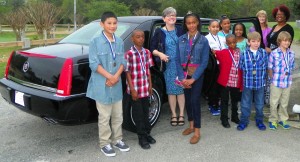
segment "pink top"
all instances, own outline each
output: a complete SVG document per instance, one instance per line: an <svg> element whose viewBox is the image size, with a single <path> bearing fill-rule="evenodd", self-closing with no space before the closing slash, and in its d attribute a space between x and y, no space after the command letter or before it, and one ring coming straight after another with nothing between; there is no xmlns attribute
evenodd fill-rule
<svg viewBox="0 0 300 162"><path fill-rule="evenodd" d="M268 27L263 30L262 31L263 38L263 42L266 48L268 45L267 38L266 38L269 33L271 32L272 28ZM252 26L249 30L249 32L254 32L255 30L254 26L253 28Z"/></svg>

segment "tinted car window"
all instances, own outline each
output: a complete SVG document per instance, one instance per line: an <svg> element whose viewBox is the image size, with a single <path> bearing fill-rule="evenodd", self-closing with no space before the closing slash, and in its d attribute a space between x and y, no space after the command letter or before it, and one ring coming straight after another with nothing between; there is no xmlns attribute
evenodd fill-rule
<svg viewBox="0 0 300 162"><path fill-rule="evenodd" d="M86 25L78 30L72 34L68 36L59 42L60 43L65 43L78 44L89 45L90 42L93 37L97 35L102 31L102 27L101 27L99 22L93 22L91 23ZM130 24L124 23L119 22L118 25L117 31L115 32L116 36L120 37L130 28Z"/></svg>

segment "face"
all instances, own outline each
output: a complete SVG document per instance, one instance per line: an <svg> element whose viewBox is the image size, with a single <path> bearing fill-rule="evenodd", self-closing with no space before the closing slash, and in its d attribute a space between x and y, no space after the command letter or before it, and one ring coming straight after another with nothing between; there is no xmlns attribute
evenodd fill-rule
<svg viewBox="0 0 300 162"><path fill-rule="evenodd" d="M192 16L190 16L187 18L186 19L185 25L187 26L188 31L193 33L199 30L197 29L199 24L199 22L196 17Z"/></svg>
<svg viewBox="0 0 300 162"><path fill-rule="evenodd" d="M231 49L236 49L236 45L237 43L236 38L232 37L230 37L226 39L226 43L230 50Z"/></svg>
<svg viewBox="0 0 300 162"><path fill-rule="evenodd" d="M174 13L170 13L172 14L169 14L164 17L163 16L163 20L166 24L170 25L174 25L176 22L176 14Z"/></svg>
<svg viewBox="0 0 300 162"><path fill-rule="evenodd" d="M239 24L235 26L234 34L238 37L241 37L243 33L243 29L242 25L239 25Z"/></svg>
<svg viewBox="0 0 300 162"><path fill-rule="evenodd" d="M252 40L248 40L248 44L250 47L250 49L254 50L258 50L259 46L260 48L260 42L262 42L258 39L250 39Z"/></svg>
<svg viewBox="0 0 300 162"><path fill-rule="evenodd" d="M286 39L287 40L282 40L279 44L280 47L285 49L289 48L289 47L291 43L290 41Z"/></svg>
<svg viewBox="0 0 300 162"><path fill-rule="evenodd" d="M211 23L208 28L210 32L211 33L215 35L219 32L219 23L216 21L215 21Z"/></svg>
<svg viewBox="0 0 300 162"><path fill-rule="evenodd" d="M144 43L145 38L144 34L145 33L141 31L137 31L133 33L132 38L131 38L133 43L138 47L142 47Z"/></svg>
<svg viewBox="0 0 300 162"><path fill-rule="evenodd" d="M230 28L230 20L228 19L224 19L220 25L221 25L223 31L228 32L229 32Z"/></svg>
<svg viewBox="0 0 300 162"><path fill-rule="evenodd" d="M100 22L100 24L103 28L106 33L109 34L113 34L117 29L117 19L113 17L109 17L111 18L107 18L104 22Z"/></svg>
<svg viewBox="0 0 300 162"><path fill-rule="evenodd" d="M262 24L266 23L266 16L262 14L258 15L258 17L260 24Z"/></svg>
<svg viewBox="0 0 300 162"><path fill-rule="evenodd" d="M279 10L278 11L276 15L276 21L279 22L286 22L286 17L284 13L285 12L283 12Z"/></svg>

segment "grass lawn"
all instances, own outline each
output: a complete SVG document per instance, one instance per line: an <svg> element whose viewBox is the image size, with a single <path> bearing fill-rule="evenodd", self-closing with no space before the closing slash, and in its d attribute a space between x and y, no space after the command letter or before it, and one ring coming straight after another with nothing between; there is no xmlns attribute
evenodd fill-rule
<svg viewBox="0 0 300 162"><path fill-rule="evenodd" d="M4 75L5 70L7 62L8 59L10 55L13 50L21 49L21 47L8 47L4 48L0 48L0 77L1 79Z"/></svg>
<svg viewBox="0 0 300 162"><path fill-rule="evenodd" d="M16 37L14 33L15 32L0 32L0 42L5 42L16 41Z"/></svg>

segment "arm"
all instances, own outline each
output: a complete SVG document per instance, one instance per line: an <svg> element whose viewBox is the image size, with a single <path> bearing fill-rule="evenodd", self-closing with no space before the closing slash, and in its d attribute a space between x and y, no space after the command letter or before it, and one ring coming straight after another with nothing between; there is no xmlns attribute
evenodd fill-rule
<svg viewBox="0 0 300 162"><path fill-rule="evenodd" d="M157 28L155 31L154 35L151 39L151 42L150 49L153 55L156 56L160 57L160 59L164 61L168 61L168 57L170 56L165 55L163 50L165 49L159 49L159 44L160 42L162 46L166 45L161 41L163 41L162 39L162 35L161 31L162 32L160 28ZM163 46L162 48L164 48ZM160 50L162 51L159 51Z"/></svg>
<svg viewBox="0 0 300 162"><path fill-rule="evenodd" d="M133 83L132 85L131 72L129 71L126 72L126 77L128 85L129 86L131 95L133 100L136 101L138 98L138 96L137 92L134 88Z"/></svg>
<svg viewBox="0 0 300 162"><path fill-rule="evenodd" d="M147 70L149 85L149 90L148 88L149 93L149 96L152 96L152 86L153 88L152 83L152 78L151 74L150 67L154 66L153 59L150 51L149 50L145 50L148 52L146 52L149 60L148 61L149 68Z"/></svg>
<svg viewBox="0 0 300 162"><path fill-rule="evenodd" d="M275 61L273 57L273 53L270 53L269 57L268 58L268 74L269 78L271 78L272 80L273 76L273 62Z"/></svg>
<svg viewBox="0 0 300 162"><path fill-rule="evenodd" d="M126 67L127 65L124 55L120 58L120 65L117 71L113 76L112 74L112 77L107 78L107 80L106 84L110 85L109 84L110 82L111 86L113 86L120 80L120 76ZM124 54L124 45L123 41L119 38L117 36L117 39L116 39L118 44L117 45L119 48L120 53Z"/></svg>
<svg viewBox="0 0 300 162"><path fill-rule="evenodd" d="M148 77L149 87L148 92L149 90L149 96L152 96L152 92L153 94L152 89L152 82L151 73L149 73Z"/></svg>
<svg viewBox="0 0 300 162"><path fill-rule="evenodd" d="M101 60L98 59L97 54L97 43L96 39L93 39L90 44L89 49L89 66L92 72L96 72L108 79L112 77L112 75L105 70L102 66Z"/></svg>
<svg viewBox="0 0 300 162"><path fill-rule="evenodd" d="M195 80L197 80L203 73L207 66L209 59L209 54L210 50L207 39L206 38L202 36L201 40L200 38L201 43L203 43L203 44L202 48L203 47L200 52L200 66L198 66L195 72L192 77Z"/></svg>
<svg viewBox="0 0 300 162"><path fill-rule="evenodd" d="M273 73L272 69L268 69L268 74L269 78L273 78Z"/></svg>
<svg viewBox="0 0 300 162"><path fill-rule="evenodd" d="M181 43L179 40L176 48L176 58L175 56L176 67L178 78L181 82L184 78L184 73L183 69L181 65L181 61L180 52L181 52L179 48L179 44Z"/></svg>

